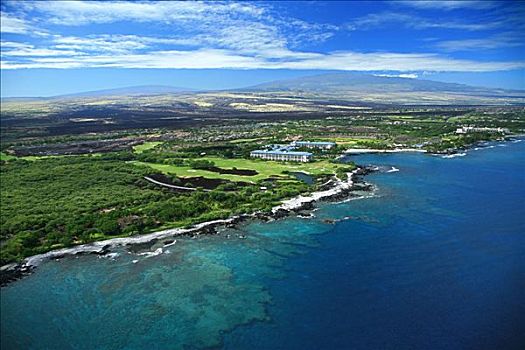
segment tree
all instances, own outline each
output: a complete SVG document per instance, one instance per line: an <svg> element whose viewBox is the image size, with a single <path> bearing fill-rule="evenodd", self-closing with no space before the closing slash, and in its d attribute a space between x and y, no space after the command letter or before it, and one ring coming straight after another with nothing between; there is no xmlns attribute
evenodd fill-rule
<svg viewBox="0 0 525 350"><path fill-rule="evenodd" d="M203 159L199 159L197 160L190 160L189 163L190 167L194 169L207 169L211 168L215 166L215 163L211 161Z"/></svg>

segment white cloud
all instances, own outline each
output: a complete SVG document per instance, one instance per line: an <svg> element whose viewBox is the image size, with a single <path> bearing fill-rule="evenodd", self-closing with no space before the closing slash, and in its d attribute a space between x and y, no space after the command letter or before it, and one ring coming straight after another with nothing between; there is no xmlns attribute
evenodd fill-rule
<svg viewBox="0 0 525 350"><path fill-rule="evenodd" d="M0 44L0 47L2 51L6 50L15 49L30 49L34 46L29 44L17 42L5 41L2 40Z"/></svg>
<svg viewBox="0 0 525 350"><path fill-rule="evenodd" d="M102 35L100 36L90 37L56 36L53 40L53 48L64 49L70 49L90 52L121 53L133 52L135 50L144 49L148 47L146 43L146 38L142 38L134 35Z"/></svg>
<svg viewBox="0 0 525 350"><path fill-rule="evenodd" d="M309 59L286 63L287 68L298 69L321 69L328 70L332 69L364 71L398 71L402 72L411 71L470 71L472 72L505 70L525 67L525 62L483 62L468 60L455 59L441 56L434 54L412 53L369 53L347 52L335 52L316 59Z"/></svg>
<svg viewBox="0 0 525 350"><path fill-rule="evenodd" d="M188 51L174 50L156 51L138 54L86 55L66 57L38 57L28 58L23 62L9 60L3 61L2 69L33 68L111 67L117 68L200 69L216 68L233 69L310 69L335 70L370 71L396 71L403 72L426 71L432 72L447 71L467 71L474 72L507 70L521 68L525 68L525 62L521 61L499 62L484 62L455 59L432 54L406 53L363 53L347 51L343 52L322 53L285 51L269 52L265 55L246 55L234 50L214 49L201 49Z"/></svg>
<svg viewBox="0 0 525 350"><path fill-rule="evenodd" d="M24 63L16 62L2 61L0 64L0 69L4 70L13 69L30 69L35 68L58 69L79 68L83 67L81 63L77 62L66 62L48 63L44 63L40 64L35 62L31 63Z"/></svg>
<svg viewBox="0 0 525 350"><path fill-rule="evenodd" d="M310 43L325 41L332 36L334 31L338 30L337 26L317 23L311 23L295 18L288 18L259 3L237 2L153 1L146 2L114 1L26 1L16 4L19 12L32 14L33 18L41 23L51 24L59 26L76 26L120 22L150 23L157 30L174 33L165 44L224 49L232 49L253 52L259 50L273 50L299 46L305 40ZM161 44L160 39L155 42ZM92 36L89 40L95 40Z"/></svg>
<svg viewBox="0 0 525 350"><path fill-rule="evenodd" d="M30 60L34 57L41 57L64 56L74 56L85 55L86 53L74 50L74 48L69 47L65 49L57 47L51 48L38 48L31 44L19 42L7 41L1 41L1 46L2 60L16 58L26 60Z"/></svg>
<svg viewBox="0 0 525 350"><path fill-rule="evenodd" d="M512 32L503 33L494 35L488 37L472 39L445 40L436 43L434 46L442 50L451 52L458 51L470 51L489 50L502 48L519 47L525 46L525 35L519 31L518 33Z"/></svg>
<svg viewBox="0 0 525 350"><path fill-rule="evenodd" d="M405 78L414 79L418 78L418 75L414 73L409 73L407 74L402 74L398 75L398 77Z"/></svg>
<svg viewBox="0 0 525 350"><path fill-rule="evenodd" d="M153 51L166 50L183 47L190 48L227 48L245 54L266 57L291 57L299 56L304 57L304 55L287 49L286 40L273 40L271 35L265 37L265 31L258 32L251 27L240 29L236 33L218 32L216 36L202 35L187 38L181 37L161 37L130 35L91 35L83 37L54 35L45 46L50 49L69 50L77 50L89 55L104 54L132 54L147 51ZM5 44L5 54L10 55L9 49L27 47L26 43L10 42Z"/></svg>
<svg viewBox="0 0 525 350"><path fill-rule="evenodd" d="M414 79L418 78L418 75L414 73L408 73L406 74L374 74L374 76L384 77L401 78Z"/></svg>
<svg viewBox="0 0 525 350"><path fill-rule="evenodd" d="M416 0L418 1L410 0L405 1L395 1L394 4L401 4L412 7L420 9L440 9L444 10L467 9L487 9L492 8L498 6L497 1L482 0L484 1L455 0L457 1L451 0Z"/></svg>
<svg viewBox="0 0 525 350"><path fill-rule="evenodd" d="M30 32L30 26L25 20L14 17L5 12L1 12L0 15L1 26L1 30L3 33L7 33L24 34Z"/></svg>
<svg viewBox="0 0 525 350"><path fill-rule="evenodd" d="M220 16L243 16L260 17L264 12L264 8L247 3L217 3L169 1L132 2L126 1L29 1L19 4L26 10L37 11L46 15L49 22L59 25L72 26L84 25L91 23L108 23L125 21L146 22L161 22L168 23L212 19L220 20Z"/></svg>
<svg viewBox="0 0 525 350"><path fill-rule="evenodd" d="M83 36L65 35L49 35L33 44L11 41L2 42L2 69L105 67L126 68L164 68L305 69L408 72L397 76L412 77L414 71L498 71L524 67L523 61L495 62L456 59L431 53L364 53L348 50L323 53L296 49L302 44L327 40L340 28L334 25L312 23L278 14L267 5L243 2L142 2L112 1L99 2L85 1L29 1L11 3L14 13L21 17L6 14L8 31L23 34L35 33L34 22L40 25L53 24L52 28L121 22L134 22L147 23L158 36L150 36L130 34L95 34ZM360 17L347 26L352 30L372 28L392 23L414 29L428 29L441 28L473 31L497 28L504 23L520 24L518 16L509 14L505 19L472 23L429 19L396 12L384 12ZM435 43L442 50L454 51L458 47L490 46L488 42L462 42L449 40ZM30 18L32 22L25 21L20 18ZM118 25L119 30L127 27Z"/></svg>
<svg viewBox="0 0 525 350"><path fill-rule="evenodd" d="M387 24L394 24L413 29L451 29L473 31L492 29L501 25L501 23L487 21L472 23L445 20L441 19L437 20L432 20L425 18L404 13L385 11L387 12L374 13L364 16L355 20L348 24L347 28L351 30L368 30L366 29L381 27Z"/></svg>
<svg viewBox="0 0 525 350"><path fill-rule="evenodd" d="M24 48L17 49L6 51L2 50L2 55L8 57L22 57L26 58L38 57L61 56L79 56L84 54L78 51L70 50L65 50L45 49L41 49L30 47L26 47Z"/></svg>
<svg viewBox="0 0 525 350"><path fill-rule="evenodd" d="M48 33L35 27L28 22L24 19L13 16L6 12L2 11L0 14L0 27L1 33L21 34L30 35L43 36L47 36Z"/></svg>

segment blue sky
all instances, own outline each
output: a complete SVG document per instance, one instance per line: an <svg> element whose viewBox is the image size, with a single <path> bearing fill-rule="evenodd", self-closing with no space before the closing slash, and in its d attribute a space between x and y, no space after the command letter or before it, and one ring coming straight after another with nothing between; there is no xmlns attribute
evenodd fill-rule
<svg viewBox="0 0 525 350"><path fill-rule="evenodd" d="M332 71L358 71L496 87L525 89L525 3L516 1L422 1L326 2L320 1L256 2L52 1L2 1L1 76L2 96L45 96L116 87L159 84L205 89L236 88L273 80Z"/></svg>

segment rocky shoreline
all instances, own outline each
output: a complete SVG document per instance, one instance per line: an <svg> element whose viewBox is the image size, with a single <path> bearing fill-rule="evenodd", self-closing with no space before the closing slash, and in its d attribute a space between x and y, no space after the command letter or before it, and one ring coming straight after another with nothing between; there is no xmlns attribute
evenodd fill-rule
<svg viewBox="0 0 525 350"><path fill-rule="evenodd" d="M196 236L206 234L216 234L219 228L235 228L240 223L252 219L268 221L285 217L293 213L300 214L313 209L316 202L329 200L333 201L347 198L351 192L356 190L365 191L370 190L370 186L356 178L377 170L370 167L359 167L347 175L349 179L345 181L335 177L329 185L329 188L305 196L301 195L284 201L279 205L275 207L268 213L259 212L238 215L225 219L214 220L197 224L189 228L178 228L165 230L137 236L116 238L94 242L73 247L55 250L26 258L20 263L13 263L0 267L0 286L4 286L32 273L37 266L46 261L82 254L92 254L103 255L110 254L114 247L146 244L177 236Z"/></svg>
<svg viewBox="0 0 525 350"><path fill-rule="evenodd" d="M368 154L371 153L401 153L408 152L423 153L427 153L427 151L423 149L415 148L406 148L384 149L380 149L358 148L351 148L344 151L344 155Z"/></svg>

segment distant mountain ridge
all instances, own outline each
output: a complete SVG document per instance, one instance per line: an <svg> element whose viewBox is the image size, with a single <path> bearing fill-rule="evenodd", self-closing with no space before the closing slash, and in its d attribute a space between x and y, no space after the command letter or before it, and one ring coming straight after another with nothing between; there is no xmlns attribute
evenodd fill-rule
<svg viewBox="0 0 525 350"><path fill-rule="evenodd" d="M362 73L344 72L339 73L330 73L289 79L260 84L241 90L252 91L282 91L337 92L351 91L362 92L447 92L477 94L506 94L510 93L525 94L524 90L510 90L471 86L457 83L450 83L419 79L398 77L389 77Z"/></svg>
<svg viewBox="0 0 525 350"><path fill-rule="evenodd" d="M209 90L197 90L186 88L161 85L147 85L92 91L48 97L26 97L2 98L2 102L49 101L65 99L128 96L138 96L161 95L192 93L244 93L273 95L277 97L283 94L302 97L321 99L325 98L356 102L370 103L405 104L442 104L525 105L525 90L509 90L496 88L478 87L455 83L450 83L402 77L394 77L352 72L340 72L314 75L275 81L237 89Z"/></svg>
<svg viewBox="0 0 525 350"><path fill-rule="evenodd" d="M58 95L47 97L14 97L2 98L2 101L13 101L36 100L43 100L67 98L88 97L118 96L131 95L148 95L165 94L187 92L195 92L199 90L187 88L162 85L145 85L141 86L134 86L118 88L97 90L68 94Z"/></svg>
<svg viewBox="0 0 525 350"><path fill-rule="evenodd" d="M171 93L190 92L197 91L189 88L160 85L144 85L142 86L134 86L119 88L99 90L83 92L79 93L56 96L54 98L63 97L86 97L107 96L130 95L143 95L166 94Z"/></svg>

